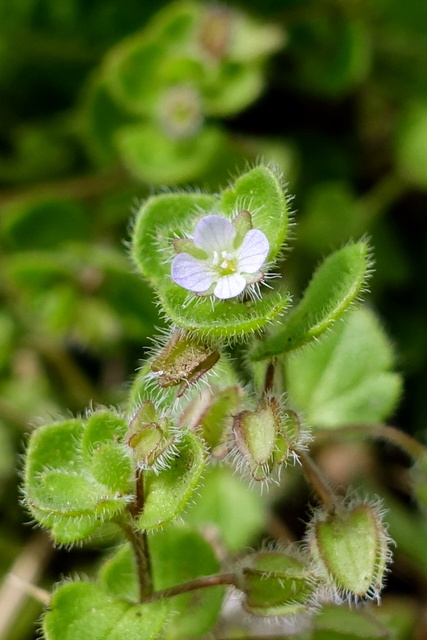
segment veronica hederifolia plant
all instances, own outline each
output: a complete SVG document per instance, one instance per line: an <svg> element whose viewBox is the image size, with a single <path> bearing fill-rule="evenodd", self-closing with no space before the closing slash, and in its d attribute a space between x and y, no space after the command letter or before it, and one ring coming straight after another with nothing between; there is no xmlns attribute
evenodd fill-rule
<svg viewBox="0 0 427 640"><path fill-rule="evenodd" d="M347 311L363 294L372 266L372 253L365 238L337 250L319 266L300 302L289 311L291 299L278 274L289 229L288 197L276 168L260 164L246 172L220 193L165 193L151 196L136 213L130 253L137 268L153 288L170 330L141 368L131 388L127 405L117 410L98 408L84 417L55 422L38 428L30 438L25 465L25 501L35 520L50 531L55 543L67 545L92 539L108 524L123 538L123 545L103 564L97 580L66 583L56 588L42 626L46 640L76 640L89 633L94 638L197 638L208 632L217 620L227 584L240 593L244 609L257 616L291 615L316 611L325 600L379 598L390 554L389 537L377 499L342 499L325 479L309 452L310 441L324 423L312 404L310 390L320 375L325 395L345 382L346 393L336 401L344 421L353 415L358 397L370 404L369 421L383 419L400 391L394 373L383 371L393 363L378 326L367 318L365 311ZM249 542L243 531L261 533L262 523L255 515L262 505L228 469L234 463L250 484L278 482L281 469L287 464L289 474L301 466L321 505L314 510L301 544L240 554L238 562L229 557L225 573L212 546L202 534L204 525L215 523L228 552L240 550ZM361 343L377 353L379 365L366 370L370 383L360 391L360 374L346 378L337 365L343 353L349 353L357 326L365 326ZM371 398L380 388L388 393L387 405L375 405ZM243 348L246 354L244 364L236 362Z"/></svg>

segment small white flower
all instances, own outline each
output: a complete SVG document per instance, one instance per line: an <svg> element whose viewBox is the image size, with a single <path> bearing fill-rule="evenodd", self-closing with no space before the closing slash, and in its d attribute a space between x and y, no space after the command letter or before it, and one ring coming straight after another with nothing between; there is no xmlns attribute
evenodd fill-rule
<svg viewBox="0 0 427 640"><path fill-rule="evenodd" d="M234 224L227 219L216 215L209 215L202 218L196 226L192 242L187 239L186 244L187 251L181 252L173 259L171 272L174 282L186 289L198 294L208 295L212 294L218 298L223 300L235 297L241 294L246 286L259 281L262 277L261 268L267 257L269 250L269 243L264 233L257 229L250 228L243 236L237 232ZM248 215L250 225L250 215L246 212L241 212Z"/></svg>

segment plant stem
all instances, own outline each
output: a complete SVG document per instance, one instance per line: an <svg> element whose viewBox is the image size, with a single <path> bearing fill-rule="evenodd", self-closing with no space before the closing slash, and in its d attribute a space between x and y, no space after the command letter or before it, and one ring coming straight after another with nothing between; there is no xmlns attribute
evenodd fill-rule
<svg viewBox="0 0 427 640"><path fill-rule="evenodd" d="M232 585L237 586L237 576L233 573L229 573L227 574L221 574L202 577L152 593L151 595L143 600L145 602L153 602L162 599L184 594L196 590L209 587L223 585Z"/></svg>
<svg viewBox="0 0 427 640"><path fill-rule="evenodd" d="M384 440L398 447L404 451L415 460L427 454L427 448L417 441L411 436L396 428L383 424L355 424L347 426L336 428L332 430L324 429L319 429L316 432L320 438L335 438L337 435L343 437L350 435L357 435L364 438L367 437Z"/></svg>
<svg viewBox="0 0 427 640"><path fill-rule="evenodd" d="M337 507L336 498L327 481L319 468L306 451L297 451L305 474L307 479L311 484L316 493L327 509L328 513L333 514L336 512Z"/></svg>
<svg viewBox="0 0 427 640"><path fill-rule="evenodd" d="M272 392L274 387L275 369L274 361L270 360L267 366L264 382L264 394L269 394L267 393Z"/></svg>
<svg viewBox="0 0 427 640"><path fill-rule="evenodd" d="M135 477L135 499L128 509L131 516L131 521L122 523L122 527L133 548L136 563L139 589L139 598L140 602L144 601L153 594L153 587L151 561L148 545L148 539L146 531L141 531L135 528L134 523L142 512L144 504L143 481L143 470L137 467Z"/></svg>

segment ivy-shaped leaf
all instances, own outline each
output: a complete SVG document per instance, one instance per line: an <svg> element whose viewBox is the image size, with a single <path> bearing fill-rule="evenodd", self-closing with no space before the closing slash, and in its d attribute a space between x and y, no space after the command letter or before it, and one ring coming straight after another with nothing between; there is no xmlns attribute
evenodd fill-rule
<svg viewBox="0 0 427 640"><path fill-rule="evenodd" d="M102 523L112 519L125 508L133 489L132 482L133 471L130 451L120 441L128 427L125 421L111 412L103 410L93 414L88 420L74 419L43 426L36 430L31 437L26 457L25 480L26 501L34 517L43 525L50 529L56 541L63 544L77 541L88 536Z"/></svg>
<svg viewBox="0 0 427 640"><path fill-rule="evenodd" d="M187 431L176 445L178 454L171 462L168 468L157 474L153 471L145 471L144 476L144 490L145 498L143 511L138 521L138 527L145 530L154 530L171 521L183 511L198 485L205 466L205 456L204 445L194 433Z"/></svg>
<svg viewBox="0 0 427 640"><path fill-rule="evenodd" d="M202 535L185 526L169 526L149 538L149 545L155 590L167 588L200 577L217 573L220 567L212 548ZM219 587L184 594L167 601L175 613L163 631L162 638L169 640L180 640L184 638L198 638L209 631L216 620L225 590ZM111 595L136 601L138 594L138 587L133 552L127 543L117 551L103 566L100 573L100 583Z"/></svg>
<svg viewBox="0 0 427 640"><path fill-rule="evenodd" d="M402 390L402 381L400 375L392 371L394 360L393 351L374 314L366 309L362 308L351 312L343 323L339 323L323 340L290 355L285 361L285 373L290 403L303 412L307 421L314 426L331 427L354 423L379 422L387 418L393 410Z"/></svg>
<svg viewBox="0 0 427 640"><path fill-rule="evenodd" d="M125 600L112 597L108 592L98 585L88 582L71 582L60 586L54 591L49 609L43 620L43 632L46 640L81 640L86 637L95 640L142 640L157 639L170 613L169 604L162 601L145 604L134 604Z"/></svg>
<svg viewBox="0 0 427 640"><path fill-rule="evenodd" d="M300 302L292 311L284 322L284 326L254 348L251 358L258 360L288 352L315 340L331 327L360 295L364 289L371 270L372 260L369 245L363 241L349 245L331 254L320 266L315 273Z"/></svg>

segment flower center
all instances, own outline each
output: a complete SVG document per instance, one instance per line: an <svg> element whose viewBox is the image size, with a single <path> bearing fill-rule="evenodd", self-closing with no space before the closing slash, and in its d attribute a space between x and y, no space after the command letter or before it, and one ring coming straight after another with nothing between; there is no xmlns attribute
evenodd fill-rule
<svg viewBox="0 0 427 640"><path fill-rule="evenodd" d="M230 275L236 272L237 268L235 262L235 256L230 252L225 250L220 252L218 251L214 251L213 254L212 264L215 269L220 277Z"/></svg>

